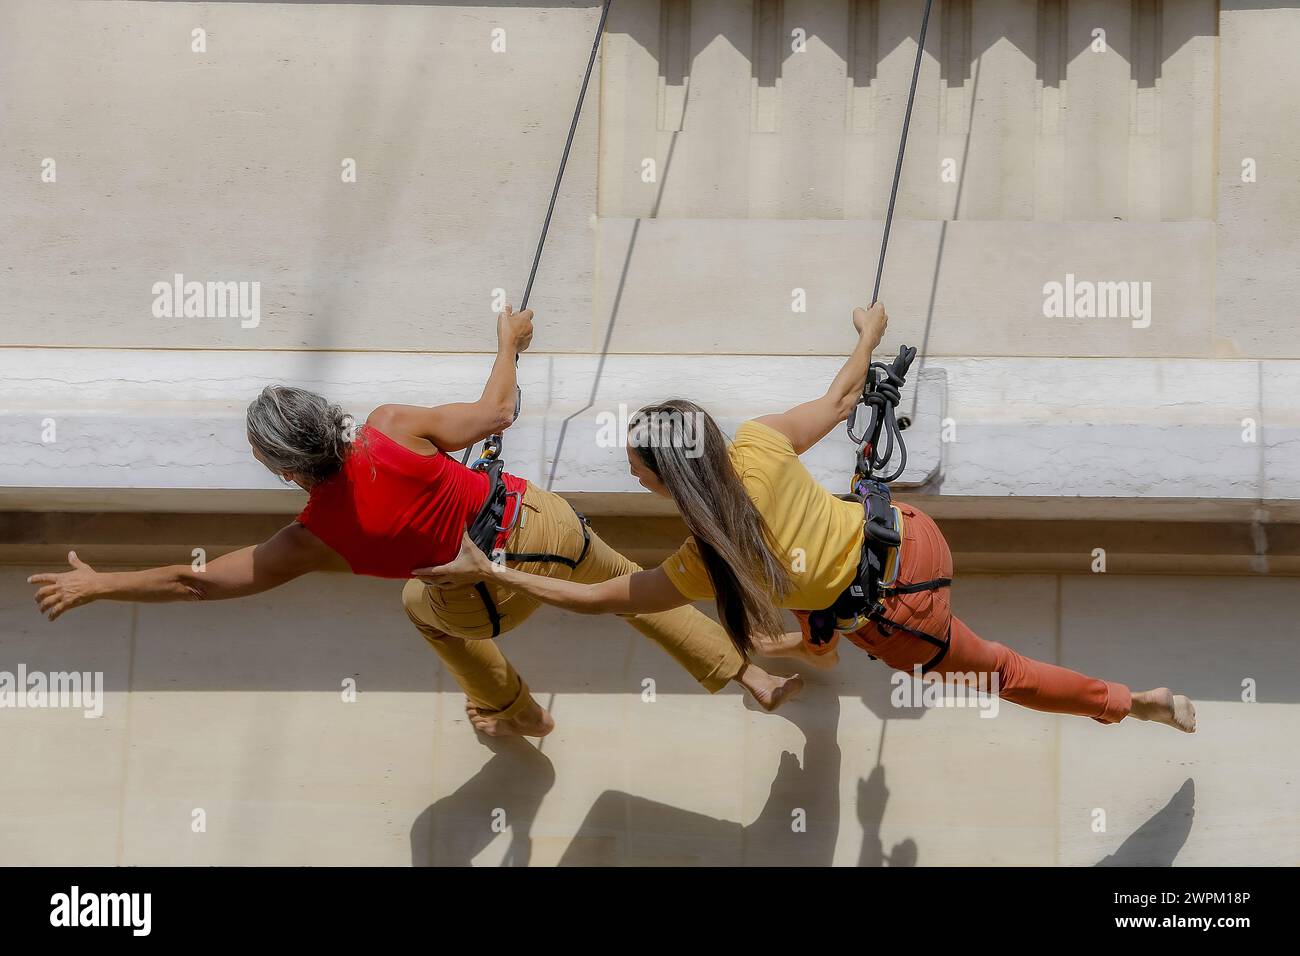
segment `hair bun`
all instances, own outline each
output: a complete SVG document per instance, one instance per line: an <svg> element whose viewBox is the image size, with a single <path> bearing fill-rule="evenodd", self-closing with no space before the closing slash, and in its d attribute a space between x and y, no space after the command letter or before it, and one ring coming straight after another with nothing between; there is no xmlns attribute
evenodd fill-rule
<svg viewBox="0 0 1300 956"><path fill-rule="evenodd" d="M337 405L333 408L336 434L336 444L350 444L355 438L355 420L354 416L341 410Z"/></svg>

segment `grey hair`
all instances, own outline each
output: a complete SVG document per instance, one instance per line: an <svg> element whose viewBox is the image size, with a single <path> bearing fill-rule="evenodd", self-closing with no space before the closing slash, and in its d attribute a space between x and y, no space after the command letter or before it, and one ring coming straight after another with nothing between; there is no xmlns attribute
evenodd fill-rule
<svg viewBox="0 0 1300 956"><path fill-rule="evenodd" d="M353 437L354 418L318 394L290 386L273 385L266 387L248 407L246 422L249 442L259 451L272 471L280 475L291 473L314 483L327 479L340 469Z"/></svg>

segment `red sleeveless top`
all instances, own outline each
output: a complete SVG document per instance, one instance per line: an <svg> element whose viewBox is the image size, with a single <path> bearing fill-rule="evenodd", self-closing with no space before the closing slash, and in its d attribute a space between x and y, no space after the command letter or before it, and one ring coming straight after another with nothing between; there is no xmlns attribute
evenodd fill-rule
<svg viewBox="0 0 1300 956"><path fill-rule="evenodd" d="M445 564L457 556L463 532L485 502L490 487L487 475L464 466L442 451L428 457L407 448L369 425L361 427L339 472L314 487L297 521L341 555L357 575L407 579L415 568ZM508 491L522 493L527 485L523 479L502 473ZM507 501L504 525L511 526L520 498L512 495Z"/></svg>

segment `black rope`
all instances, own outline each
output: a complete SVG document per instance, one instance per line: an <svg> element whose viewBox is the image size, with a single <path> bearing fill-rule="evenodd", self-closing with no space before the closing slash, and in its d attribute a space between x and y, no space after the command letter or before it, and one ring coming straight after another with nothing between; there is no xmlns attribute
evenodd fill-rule
<svg viewBox="0 0 1300 956"><path fill-rule="evenodd" d="M897 479L906 468L907 454L901 431L909 422L896 420L895 413L906 372L916 354L915 348L903 347L891 366L878 362L870 364L859 402L870 410L871 417L864 433L858 436L853 429L857 408L849 418L846 429L849 436L859 447L855 466L854 493L861 493L858 486L863 479L873 479L887 483ZM924 46L933 0L926 0L892 182L871 301L873 305L878 301L887 249L902 171L911 118L924 51ZM875 472L887 467L896 447L900 454L900 463L887 477L876 477ZM885 440L884 448L880 448L882 435Z"/></svg>
<svg viewBox="0 0 1300 956"><path fill-rule="evenodd" d="M521 311L526 309L546 239L565 169L579 121L590 79L599 50L612 0L605 0L597 26L585 72L580 89L551 195L520 306Z"/></svg>
<svg viewBox="0 0 1300 956"><path fill-rule="evenodd" d="M890 365L878 361L871 364L860 401L871 412L868 427L861 435L855 434L853 427L857 409L847 423L848 436L860 446L855 464L854 493L861 493L857 487L860 480L872 478L887 483L896 480L906 468L907 450L901 433L902 428L895 416L906 374L916 354L915 347L902 346L898 355ZM878 477L874 473L887 467L896 449L900 452L900 462L888 476Z"/></svg>
<svg viewBox="0 0 1300 956"><path fill-rule="evenodd" d="M520 305L520 311L526 310L542 254L583 106L591 77L599 50L612 0L605 0L603 5L565 143ZM485 443L480 463L500 456L503 440L501 433L493 433ZM522 402L522 390L517 384L515 409L512 421L518 417ZM467 462L473 446L465 451L462 464Z"/></svg>
<svg viewBox="0 0 1300 956"><path fill-rule="evenodd" d="M887 247L891 229L898 189L901 177L905 150L924 49L924 44L933 0L926 0L905 114L882 238L877 271L872 296L871 305L878 301Z"/></svg>

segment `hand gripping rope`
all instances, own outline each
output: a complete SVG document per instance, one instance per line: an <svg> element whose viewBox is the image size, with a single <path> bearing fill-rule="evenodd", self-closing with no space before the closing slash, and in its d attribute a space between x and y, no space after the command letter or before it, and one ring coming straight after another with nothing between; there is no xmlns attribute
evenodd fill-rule
<svg viewBox="0 0 1300 956"><path fill-rule="evenodd" d="M582 81L544 219L520 305L520 311L526 310L540 261L565 170L577 128L589 83L599 50L612 0L604 0L586 68ZM503 444L502 433L493 433L484 443L483 449L473 467L481 470L500 456ZM522 391L517 384L515 409L512 421L521 413ZM472 447L465 449L462 464L467 463Z"/></svg>
<svg viewBox="0 0 1300 956"><path fill-rule="evenodd" d="M901 546L901 528L888 486L905 471L907 456L901 432L909 422L894 417L905 376L918 350L903 345L892 363L874 362L869 365L859 401L846 426L847 434L858 446L850 495L841 496L861 503L864 510L864 540L857 580L842 593L831 607L809 614L809 638L813 644L826 644L837 631L854 631L870 620L886 635L903 630L938 648L922 670L936 667L946 654L950 635L930 635L888 618L884 601L896 595L949 587L952 581L946 577L913 583L885 582L891 551ZM881 245L872 302L877 302L924 47L932 0L926 0ZM863 405L871 412L867 429L860 435L853 430L858 411ZM896 447L900 455L897 467L884 476L875 473L887 470Z"/></svg>
<svg viewBox="0 0 1300 956"><path fill-rule="evenodd" d="M916 348L903 346L891 365L879 362L870 364L858 406L867 406L871 415L868 427L860 436L853 431L858 409L850 416L846 429L848 435L859 447L855 460L855 472L851 489L852 493L865 496L867 488L864 482L875 481L883 484L897 479L905 469L907 457L901 431L910 425L908 418L896 419L895 412L906 373L916 355ZM922 59L932 0L926 0L887 210L871 303L878 301L884 266ZM896 446L900 455L900 464L887 477L877 477L874 472L887 468ZM880 446L882 432L886 440L883 452Z"/></svg>
<svg viewBox="0 0 1300 956"><path fill-rule="evenodd" d="M472 467L488 474L491 483L488 498L469 531L471 537L483 552L492 556L494 542L500 534L510 532L514 528L502 524L508 494L501 479L503 435L495 432L486 439L479 457ZM599 49L612 0L604 0L588 60L521 302L520 311L526 310L538 268L591 76ZM560 562L574 568L583 561L589 552L590 539L585 517L575 510L583 535L583 548L576 558L555 554L525 553L502 553L501 559L519 561ZM491 626L491 636L495 639L501 632L501 615L485 582L479 582L475 588L483 604ZM519 417L522 401L522 391L517 384L515 406L512 422ZM516 504L512 525L520 520L522 508ZM465 450L462 465L467 462L473 449L472 445Z"/></svg>

